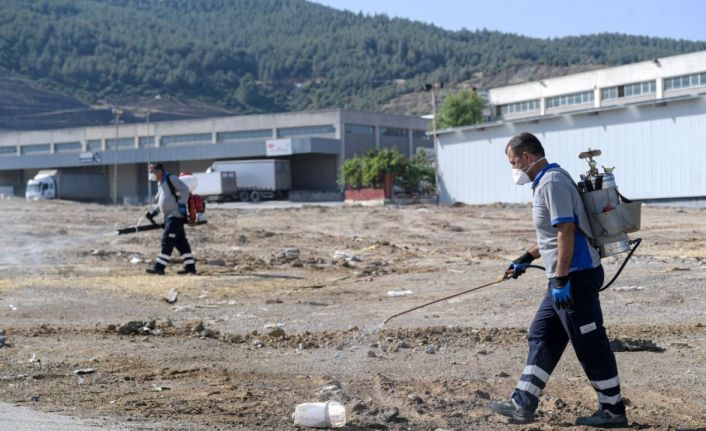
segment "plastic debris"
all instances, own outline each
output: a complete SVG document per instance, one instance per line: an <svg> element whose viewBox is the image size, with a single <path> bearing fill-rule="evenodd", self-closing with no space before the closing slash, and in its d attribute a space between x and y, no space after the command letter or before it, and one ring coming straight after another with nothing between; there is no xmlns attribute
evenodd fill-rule
<svg viewBox="0 0 706 431"><path fill-rule="evenodd" d="M346 414L345 407L340 403L333 401L327 402L303 403L296 406L294 414L292 415L295 426L299 426L313 428L339 428L345 426L346 420Z"/></svg>
<svg viewBox="0 0 706 431"><path fill-rule="evenodd" d="M409 290L391 290L387 292L387 296L392 297L397 297L413 295L413 291Z"/></svg>

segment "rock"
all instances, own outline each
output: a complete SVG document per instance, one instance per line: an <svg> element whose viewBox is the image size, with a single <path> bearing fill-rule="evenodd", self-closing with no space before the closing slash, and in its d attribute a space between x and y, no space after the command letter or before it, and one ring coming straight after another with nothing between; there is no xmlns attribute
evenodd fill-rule
<svg viewBox="0 0 706 431"><path fill-rule="evenodd" d="M204 338L213 338L215 335L214 331L210 329L205 329L200 332L200 336Z"/></svg>
<svg viewBox="0 0 706 431"><path fill-rule="evenodd" d="M2 336L6 335L6 331L4 329L0 329L0 336Z"/></svg>
<svg viewBox="0 0 706 431"><path fill-rule="evenodd" d="M300 255L300 250L296 248L285 248L283 251L284 258L291 261L292 260L298 259Z"/></svg>
<svg viewBox="0 0 706 431"><path fill-rule="evenodd" d="M666 349L655 344L653 341L644 339L631 339L627 338L620 340L622 339L615 339L610 341L610 347L613 352L630 352L641 351L664 352Z"/></svg>
<svg viewBox="0 0 706 431"><path fill-rule="evenodd" d="M344 350L345 346L343 343L340 343L334 348L339 351Z"/></svg>
<svg viewBox="0 0 706 431"><path fill-rule="evenodd" d="M489 393L479 389L475 391L475 395L479 398L486 400L490 399L490 395Z"/></svg>
<svg viewBox="0 0 706 431"><path fill-rule="evenodd" d="M374 348L378 348L379 346L377 342L372 342L374 343L371 343L369 347Z"/></svg>
<svg viewBox="0 0 706 431"><path fill-rule="evenodd" d="M281 338L285 337L285 332L282 328L278 327L274 327L268 334L269 337L274 338Z"/></svg>
<svg viewBox="0 0 706 431"><path fill-rule="evenodd" d="M410 344L405 341L400 341L397 347L401 349L408 349L412 348Z"/></svg>
<svg viewBox="0 0 706 431"><path fill-rule="evenodd" d="M4 335L0 335L0 348L5 346L5 344L7 339Z"/></svg>
<svg viewBox="0 0 706 431"><path fill-rule="evenodd" d="M141 334L148 323L143 321L131 321L121 325L116 328L117 332L122 335L126 335Z"/></svg>
<svg viewBox="0 0 706 431"><path fill-rule="evenodd" d="M357 413L363 412L364 411L368 409L367 404L366 406L365 402L359 400L354 403L351 407L351 411Z"/></svg>
<svg viewBox="0 0 706 431"><path fill-rule="evenodd" d="M493 340L493 336L489 334L487 335L483 338L484 343L485 342L492 342Z"/></svg>
<svg viewBox="0 0 706 431"><path fill-rule="evenodd" d="M425 353L430 354L434 354L435 352L435 348L432 346L430 345L425 348Z"/></svg>
<svg viewBox="0 0 706 431"><path fill-rule="evenodd" d="M172 304L176 303L177 301L178 296L178 292L176 288L170 288L166 293L163 298L167 303Z"/></svg>
<svg viewBox="0 0 706 431"><path fill-rule="evenodd" d="M501 372L495 375L495 377L499 377L504 378L510 377L509 374L506 373L502 371Z"/></svg>
<svg viewBox="0 0 706 431"><path fill-rule="evenodd" d="M203 331L205 329L202 321L197 321L191 328L191 332L194 332L199 333Z"/></svg>
<svg viewBox="0 0 706 431"><path fill-rule="evenodd" d="M398 418L400 413L398 408L396 407L391 407L393 408L384 411L382 415L383 420L387 423L395 422Z"/></svg>
<svg viewBox="0 0 706 431"><path fill-rule="evenodd" d="M369 350L367 353L367 357L370 358L376 358L377 356L377 355L373 350Z"/></svg>
<svg viewBox="0 0 706 431"><path fill-rule="evenodd" d="M241 234L238 238L237 241L238 244L243 245L249 242L246 236Z"/></svg>
<svg viewBox="0 0 706 431"><path fill-rule="evenodd" d="M208 265L224 267L226 266L226 263L224 259L211 259L206 262Z"/></svg>
<svg viewBox="0 0 706 431"><path fill-rule="evenodd" d="M424 400L419 396L417 395L411 394L407 397L412 403L419 404L424 404Z"/></svg>

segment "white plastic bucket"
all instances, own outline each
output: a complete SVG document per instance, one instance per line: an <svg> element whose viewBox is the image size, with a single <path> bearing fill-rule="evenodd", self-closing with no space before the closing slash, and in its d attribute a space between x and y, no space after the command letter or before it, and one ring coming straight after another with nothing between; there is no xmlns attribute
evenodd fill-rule
<svg viewBox="0 0 706 431"><path fill-rule="evenodd" d="M334 401L328 402L304 403L296 406L294 414L292 415L295 425L304 427L315 428L339 428L344 426L346 422L346 414L345 407L341 404Z"/></svg>

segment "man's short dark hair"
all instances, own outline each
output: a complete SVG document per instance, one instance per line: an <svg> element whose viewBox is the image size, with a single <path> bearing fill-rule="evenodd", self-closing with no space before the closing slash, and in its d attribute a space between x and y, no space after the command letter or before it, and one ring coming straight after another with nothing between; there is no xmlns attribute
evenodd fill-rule
<svg viewBox="0 0 706 431"><path fill-rule="evenodd" d="M537 137L532 134L527 132L523 132L513 137L506 146L505 151L507 154L508 149L512 149L513 155L518 156L522 155L525 152L541 157L545 156L544 150L541 143Z"/></svg>
<svg viewBox="0 0 706 431"><path fill-rule="evenodd" d="M165 171L164 167L162 163L151 163L150 166L155 170Z"/></svg>

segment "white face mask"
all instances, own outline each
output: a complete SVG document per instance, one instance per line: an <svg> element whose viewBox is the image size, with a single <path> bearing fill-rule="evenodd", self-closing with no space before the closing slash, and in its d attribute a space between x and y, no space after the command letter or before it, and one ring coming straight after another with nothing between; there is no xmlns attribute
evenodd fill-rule
<svg viewBox="0 0 706 431"><path fill-rule="evenodd" d="M157 180L156 174L152 172L148 173L148 180L151 181L156 182Z"/></svg>
<svg viewBox="0 0 706 431"><path fill-rule="evenodd" d="M545 158L543 157L522 168L513 168L512 170L513 180L514 184L519 185L523 185L531 182L532 181L526 172L533 166Z"/></svg>

